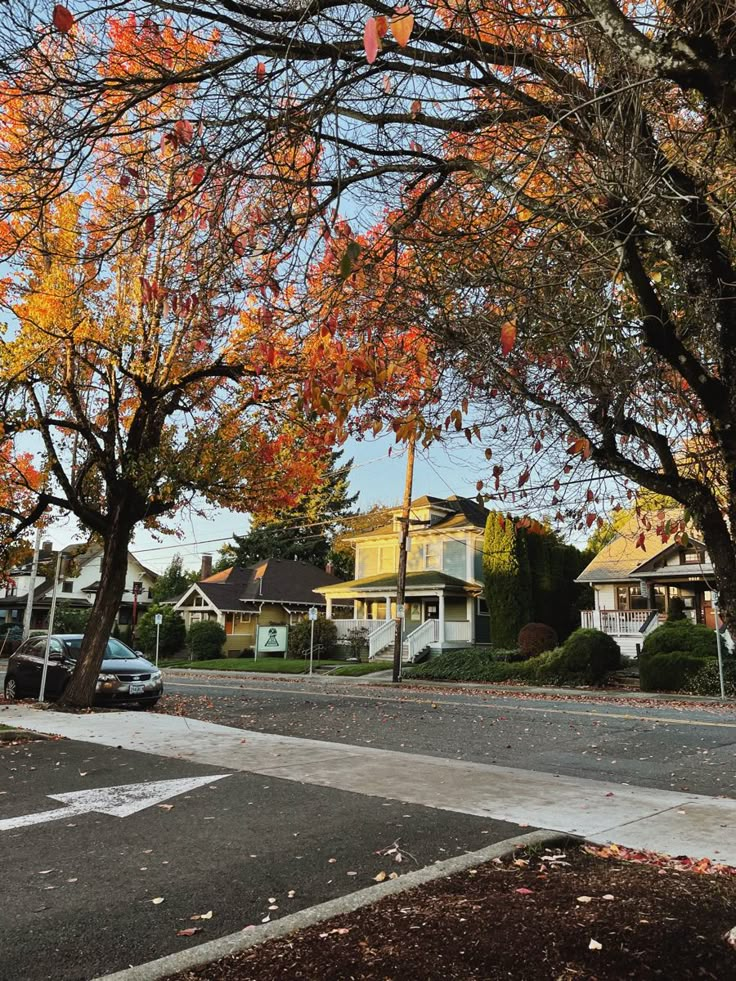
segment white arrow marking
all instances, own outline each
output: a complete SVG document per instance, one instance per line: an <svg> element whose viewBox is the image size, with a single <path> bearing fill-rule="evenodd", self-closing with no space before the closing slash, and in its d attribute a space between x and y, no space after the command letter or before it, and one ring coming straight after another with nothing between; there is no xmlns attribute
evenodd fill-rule
<svg viewBox="0 0 736 981"><path fill-rule="evenodd" d="M49 822L93 812L120 817L126 817L138 811L155 805L167 799L226 777L231 774L223 774L99 788L60 794L48 795L51 799L63 802L66 806L52 810L0 820L0 831Z"/></svg>

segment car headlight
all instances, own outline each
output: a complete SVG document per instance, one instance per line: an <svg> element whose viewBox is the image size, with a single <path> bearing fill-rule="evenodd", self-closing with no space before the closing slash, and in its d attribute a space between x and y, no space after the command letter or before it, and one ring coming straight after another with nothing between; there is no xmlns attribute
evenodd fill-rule
<svg viewBox="0 0 736 981"><path fill-rule="evenodd" d="M153 682L160 682L162 677L162 672L159 670L155 670L151 672L150 680Z"/></svg>
<svg viewBox="0 0 736 981"><path fill-rule="evenodd" d="M117 682L118 680L116 675L109 673L100 673L98 676L98 683L106 683Z"/></svg>

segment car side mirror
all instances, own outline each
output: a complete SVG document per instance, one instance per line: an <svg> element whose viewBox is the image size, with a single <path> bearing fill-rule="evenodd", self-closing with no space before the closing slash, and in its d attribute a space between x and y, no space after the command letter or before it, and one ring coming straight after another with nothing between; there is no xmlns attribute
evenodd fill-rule
<svg viewBox="0 0 736 981"><path fill-rule="evenodd" d="M139 657L144 658L145 656L143 652L139 650L135 650L134 653Z"/></svg>
<svg viewBox="0 0 736 981"><path fill-rule="evenodd" d="M49 661L63 661L64 657L63 653L56 651L49 651Z"/></svg>

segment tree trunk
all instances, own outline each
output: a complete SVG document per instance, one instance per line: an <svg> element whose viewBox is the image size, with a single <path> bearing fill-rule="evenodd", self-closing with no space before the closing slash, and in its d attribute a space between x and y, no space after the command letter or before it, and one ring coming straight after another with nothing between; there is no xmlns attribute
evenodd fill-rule
<svg viewBox="0 0 736 981"><path fill-rule="evenodd" d="M56 706L63 709L90 707L94 701L97 680L108 642L123 595L127 570L128 549L132 531L129 526L114 521L109 532L105 537L100 580L89 623L85 632L78 660L72 676Z"/></svg>

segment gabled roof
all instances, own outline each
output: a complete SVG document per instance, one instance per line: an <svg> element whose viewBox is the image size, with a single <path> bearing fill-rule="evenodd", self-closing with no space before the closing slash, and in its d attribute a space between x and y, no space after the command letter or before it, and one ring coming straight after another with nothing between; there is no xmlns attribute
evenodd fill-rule
<svg viewBox="0 0 736 981"><path fill-rule="evenodd" d="M598 582L625 581L637 577L640 567L647 565L661 553L668 551L673 547L672 541L663 543L654 526L660 522L652 522L649 531L641 524L636 515L632 515L630 519L621 527L618 534L608 545L604 546L579 575L576 582ZM683 514L678 511L667 512L666 517L679 520ZM644 532L644 549L637 547L637 541Z"/></svg>
<svg viewBox="0 0 736 981"><path fill-rule="evenodd" d="M416 517L416 512L427 507L443 512L439 517L435 517L429 525L410 526L410 534L430 530L447 530L466 527L468 524L480 531L484 531L489 511L473 499L460 497L453 495L446 498L439 498L425 495L411 501L410 519ZM353 536L350 540L355 541L372 538L383 538L397 534L395 526L392 522L370 532ZM393 513L398 515L402 509L396 508Z"/></svg>
<svg viewBox="0 0 736 981"><path fill-rule="evenodd" d="M341 584L340 579L309 563L304 562L278 559L268 559L247 567L234 566L196 583L179 599L179 604L186 605L186 598L194 591L198 590L221 612L257 610L262 602L298 605L320 605L313 592L317 587Z"/></svg>

